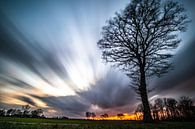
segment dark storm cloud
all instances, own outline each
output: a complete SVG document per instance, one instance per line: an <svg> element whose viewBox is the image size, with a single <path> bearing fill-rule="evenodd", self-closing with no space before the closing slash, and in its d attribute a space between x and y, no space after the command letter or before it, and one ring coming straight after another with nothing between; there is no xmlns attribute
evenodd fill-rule
<svg viewBox="0 0 195 129"><path fill-rule="evenodd" d="M47 103L48 106L55 108L59 110L64 111L62 112L69 116L84 116L84 114L90 107L90 103L87 102L82 98L76 95L74 96L67 96L57 97L51 96L45 97L41 97L33 95L32 96L41 100L46 103Z"/></svg>
<svg viewBox="0 0 195 129"><path fill-rule="evenodd" d="M195 48L195 41L193 42L191 42L188 47L181 51L183 52L177 54L174 60L174 65L175 67L173 71L172 71L166 76L161 80L160 81L158 86L160 87L159 90L169 90L169 88L173 88L179 84L186 81L191 78L195 77L195 68L194 70L195 62L195 54L194 56Z"/></svg>
<svg viewBox="0 0 195 129"><path fill-rule="evenodd" d="M36 105L37 107L36 102L34 102L31 98L23 96L18 96L20 97L16 97L20 100L22 100L22 101L27 103L31 105L36 107Z"/></svg>
<svg viewBox="0 0 195 129"><path fill-rule="evenodd" d="M174 69L168 73L163 77L159 79L158 80L156 84L155 83L156 90L155 92L157 93L166 95L166 91L168 96L169 93L170 94L186 95L195 93L194 92L194 90L187 90L189 89L193 89L195 81L194 79L195 77L195 68L194 70L195 62L195 53L194 55L195 49L195 39L194 35L195 31L195 16L194 12L195 10L194 5L195 7L195 1L191 0L182 1L178 0L178 1L182 3L186 9L188 14L189 14L189 17L191 20L190 24L188 25L188 29L186 33L184 33L181 37L182 41L181 46L175 55L173 59L173 61ZM191 85L187 85L190 83L191 83Z"/></svg>
<svg viewBox="0 0 195 129"><path fill-rule="evenodd" d="M5 3L0 0L0 10L2 9L3 13L0 12L0 94L2 87L9 85L15 86L16 90L19 87L30 91L36 79L30 81L19 78L20 74L16 72L21 70L26 76L35 77L28 72L29 71L33 72L38 77L52 86L57 85L50 74L54 73L65 82L69 82L74 81L74 73L73 76L73 80L70 79L68 74L73 74L67 70L77 71L80 77L80 72L83 67L77 68L83 63L86 68L84 75L88 73L89 67L91 67L92 75L94 78L95 83L84 89L75 89L76 95L56 97L60 95L54 96L50 95L43 97L46 93L41 94L40 96L32 93L29 97L21 96L16 98L32 105L37 106L31 97L38 99L46 103L49 107L57 109L61 111L68 116L84 116L85 111L96 110L91 108L95 105L106 112L112 111L116 113L120 112L133 111L132 107L138 102L136 95L129 85L130 84L129 80L124 74L107 69L103 71L102 65L98 66L99 57L96 46L99 36L99 32L107 19L113 15L115 11L119 11L128 1L122 3L122 1L118 2L117 0L114 2L109 0L104 3L104 0L98 1L83 2L82 0L70 2L72 0L60 2L45 2L33 1L23 2L22 0L16 2L6 1ZM190 96L194 91L195 81L195 53L195 41L194 37L195 31L194 23L195 19L194 14L194 1L179 1L185 4L186 8L190 12L192 21L186 34L182 37L183 41L183 45L177 53L173 60L175 65L174 70L167 73L164 77L159 79L155 85L156 89L154 94L173 95L179 91L186 95L190 92ZM8 64L17 67L10 70ZM6 97L0 95L0 100L1 99ZM0 102L0 107L5 104ZM112 9L111 13L109 13L109 9ZM67 37L69 42L65 42ZM79 57L84 57L84 61L82 59ZM73 65L76 68L72 70ZM85 43L89 40L89 44ZM63 57L63 61L59 60ZM59 42L62 40L61 45ZM69 7L66 5L72 5ZM72 58L74 55L75 59Z"/></svg>
<svg viewBox="0 0 195 129"><path fill-rule="evenodd" d="M98 107L102 110L104 110L108 112L115 112L129 111L127 112L132 111L131 107L135 105L133 104L137 101L135 96L136 96L131 88L131 87L128 86L129 84L128 78L124 75L120 73L112 71L109 71L106 76L98 81L95 85L91 85L90 88L84 91L77 92L77 95L72 96L56 97L53 96L41 97L35 95L31 95L32 97L37 98L46 103L47 103L48 106L53 107L59 109L65 113L67 115L74 115L72 116L78 115L83 116L86 111L97 111L94 109L92 109L93 105Z"/></svg>
<svg viewBox="0 0 195 129"><path fill-rule="evenodd" d="M83 91L78 93L80 96L84 98L92 104L99 106L99 107L104 109L109 108L111 109L112 108L123 106L129 104L133 104L131 103L135 102L135 95L132 90L129 84L128 78L124 75L118 72L109 71L106 76L96 82L96 84L91 86L87 91Z"/></svg>
<svg viewBox="0 0 195 129"><path fill-rule="evenodd" d="M35 75L52 86L56 85L52 77L57 77L50 75L54 72L61 80L66 81L72 84L74 79L80 81L74 73L70 80L67 70L74 71L79 74L83 67L77 68L84 64L84 68L87 67L85 73L94 76L94 81L98 81L96 79L102 77L100 76L107 72L102 70L99 65L100 60L96 46L96 41L101 27L110 14L109 12L114 12L116 7L123 6L122 2L113 5L113 1L108 1L104 2L104 0L96 2L89 2L87 6L84 1L62 2L49 2L30 1L30 3L25 1L14 2L8 1L4 2L0 1L0 9L3 13L0 14L0 65L0 81L4 86L11 85L18 91L18 87L30 90L31 85L33 86L37 84L39 87L39 83L34 83L37 81ZM39 99L48 104L49 107L53 107L61 110L66 113L81 115L90 109L92 105L96 105L100 107L112 110L112 108L118 108L134 101L134 97L128 95L132 93L127 80L124 76L118 75L118 71L114 73L111 73L104 78L100 80L95 84L87 88L89 90L76 89L78 95L71 96L55 97L54 96L42 97L36 94L32 93L32 97ZM32 105L36 105L36 104L31 97L25 97L21 96L16 98ZM51 90L46 88L43 90L49 90L49 93L54 91L50 86ZM25 76L31 77L30 81L24 77ZM21 76L21 70L25 74ZM105 15L104 11L106 11L108 15ZM67 37L69 42L65 42ZM72 59L73 55L77 59ZM67 7L70 3L71 7ZM93 9L97 6L97 10ZM63 61L59 59L63 57ZM94 11L89 11L90 8ZM107 8L113 9L111 11ZM85 9L88 5L89 8ZM53 12L56 15L52 15ZM70 71L69 74L73 74ZM60 95L56 94L54 95L58 96ZM97 15L94 16L95 12Z"/></svg>

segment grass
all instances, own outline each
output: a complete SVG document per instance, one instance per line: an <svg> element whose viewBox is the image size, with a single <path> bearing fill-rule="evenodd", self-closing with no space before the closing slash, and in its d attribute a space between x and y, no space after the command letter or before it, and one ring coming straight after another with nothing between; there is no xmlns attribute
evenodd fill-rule
<svg viewBox="0 0 195 129"><path fill-rule="evenodd" d="M0 122L6 122L4 121L9 122L18 122L33 123L59 123L57 124L63 123L77 124L75 123L79 124L78 123L80 124L83 123L87 123L87 121L83 120L67 120L53 119L36 118L24 118L10 117L0 117Z"/></svg>
<svg viewBox="0 0 195 129"><path fill-rule="evenodd" d="M46 119L26 118L16 118L0 117L0 129L195 129L195 123L191 122L162 122L151 124L145 124L140 122L132 121L101 121L81 120L64 120L50 119Z"/></svg>

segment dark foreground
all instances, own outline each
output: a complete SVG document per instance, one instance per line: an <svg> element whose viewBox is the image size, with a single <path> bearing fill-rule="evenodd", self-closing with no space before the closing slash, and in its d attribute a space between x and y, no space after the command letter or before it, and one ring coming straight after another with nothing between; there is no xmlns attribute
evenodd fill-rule
<svg viewBox="0 0 195 129"><path fill-rule="evenodd" d="M191 122L162 122L151 124L145 124L140 122L132 121L100 121L80 120L66 120L46 119L26 118L8 118L2 117L4 118L0 118L0 129L195 129L195 123Z"/></svg>

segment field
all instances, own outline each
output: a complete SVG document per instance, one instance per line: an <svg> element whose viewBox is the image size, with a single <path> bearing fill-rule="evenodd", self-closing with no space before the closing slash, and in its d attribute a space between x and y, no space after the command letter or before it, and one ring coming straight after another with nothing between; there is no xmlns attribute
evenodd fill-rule
<svg viewBox="0 0 195 129"><path fill-rule="evenodd" d="M66 120L46 119L26 118L16 118L0 117L0 129L195 129L195 123L189 122L162 122L151 124L145 124L141 122L133 121L103 121L83 120Z"/></svg>

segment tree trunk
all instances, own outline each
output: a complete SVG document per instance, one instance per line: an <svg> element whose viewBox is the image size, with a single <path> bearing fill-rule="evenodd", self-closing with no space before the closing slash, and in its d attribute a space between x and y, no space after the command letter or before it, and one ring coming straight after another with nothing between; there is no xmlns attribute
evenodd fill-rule
<svg viewBox="0 0 195 129"><path fill-rule="evenodd" d="M142 102L144 110L143 113L143 121L148 123L153 121L150 108L148 98L146 86L146 81L144 68L140 68L140 86L139 88Z"/></svg>

